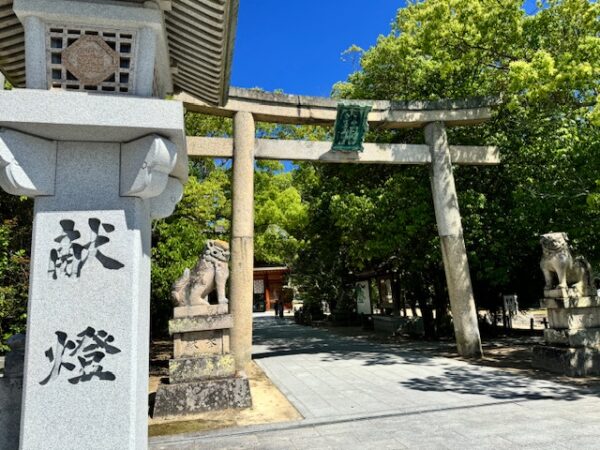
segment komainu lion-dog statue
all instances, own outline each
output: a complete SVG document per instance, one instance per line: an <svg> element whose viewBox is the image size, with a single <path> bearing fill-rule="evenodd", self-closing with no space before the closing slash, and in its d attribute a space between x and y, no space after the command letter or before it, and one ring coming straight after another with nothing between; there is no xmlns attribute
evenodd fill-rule
<svg viewBox="0 0 600 450"><path fill-rule="evenodd" d="M540 242L543 250L543 255L540 264L545 280L545 285L544 289L548 290L556 288L560 289L575 288L582 295L588 295L591 290L592 282L591 266L587 260L581 256L573 257L568 241L568 237L566 233L549 233L541 236ZM554 284L557 278L558 283Z"/></svg>
<svg viewBox="0 0 600 450"><path fill-rule="evenodd" d="M193 270L186 268L182 277L173 284L171 294L173 302L176 306L184 306L205 305L209 304L208 297L210 293L216 289L218 297L218 304L229 304L225 292L226 283L229 276L228 262L230 257L229 244L226 242L218 240L208 240L203 253Z"/></svg>

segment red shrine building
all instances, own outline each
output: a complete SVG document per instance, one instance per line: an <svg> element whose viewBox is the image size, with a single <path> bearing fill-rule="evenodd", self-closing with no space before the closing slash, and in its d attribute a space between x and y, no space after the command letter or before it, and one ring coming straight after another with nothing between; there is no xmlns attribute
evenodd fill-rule
<svg viewBox="0 0 600 450"><path fill-rule="evenodd" d="M292 309L292 296L289 292L289 289L285 288L287 277L290 271L287 266L278 266L270 267L267 266L263 267L254 267L253 311L257 312L273 310L277 301L284 301L284 309Z"/></svg>

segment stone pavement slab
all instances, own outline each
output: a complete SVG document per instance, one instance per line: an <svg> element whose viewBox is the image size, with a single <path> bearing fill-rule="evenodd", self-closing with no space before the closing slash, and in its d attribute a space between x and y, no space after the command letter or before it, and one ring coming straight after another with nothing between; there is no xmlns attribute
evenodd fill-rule
<svg viewBox="0 0 600 450"><path fill-rule="evenodd" d="M323 329L299 326L288 320L262 316L255 319L254 359L306 419L302 421L151 439L152 449L189 448L240 449L253 448L304 449L403 448L431 449L500 448L600 448L600 389L595 385L585 386L563 384L547 379L536 379L503 370L473 365L466 362L407 349L401 344L384 344L333 334Z"/></svg>

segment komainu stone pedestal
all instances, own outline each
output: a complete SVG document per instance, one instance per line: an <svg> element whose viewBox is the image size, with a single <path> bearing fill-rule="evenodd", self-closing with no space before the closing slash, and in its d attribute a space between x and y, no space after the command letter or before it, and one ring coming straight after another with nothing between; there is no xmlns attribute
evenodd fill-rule
<svg viewBox="0 0 600 450"><path fill-rule="evenodd" d="M169 361L169 384L161 384L156 394L153 418L171 418L191 415L203 412L231 408L243 408L252 406L250 390L247 376L242 372L236 372L234 359L230 352L229 336L233 321L226 305L194 305L174 308L174 319L169 322L169 330L174 339L174 359Z"/></svg>
<svg viewBox="0 0 600 450"><path fill-rule="evenodd" d="M533 367L569 376L578 377L600 374L600 298L596 296L581 296L575 289L559 289L545 290L545 297L541 302L541 306L547 309L550 328L544 331L545 345L535 346L533 350Z"/></svg>

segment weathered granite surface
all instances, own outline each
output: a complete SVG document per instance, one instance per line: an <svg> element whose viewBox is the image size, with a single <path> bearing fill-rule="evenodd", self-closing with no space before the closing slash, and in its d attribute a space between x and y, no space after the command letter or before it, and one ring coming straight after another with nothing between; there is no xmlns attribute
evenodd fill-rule
<svg viewBox="0 0 600 450"><path fill-rule="evenodd" d="M171 293L174 304L179 307L184 306L209 305L208 295L216 290L219 305L227 305L229 301L226 297L226 283L229 276L229 270L228 263L230 256L229 243L221 240L208 240L198 262L192 270L186 268L183 275L173 284Z"/></svg>
<svg viewBox="0 0 600 450"><path fill-rule="evenodd" d="M230 352L230 346L229 329L215 330L174 334L174 358L197 357L207 353L223 354Z"/></svg>
<svg viewBox="0 0 600 450"><path fill-rule="evenodd" d="M212 315L227 314L229 309L228 304L218 304L216 305L203 305L183 306L175 307L173 311L174 318L179 318L191 316L208 315Z"/></svg>
<svg viewBox="0 0 600 450"><path fill-rule="evenodd" d="M600 297L584 296L583 297L577 296L571 296L567 295L558 297L548 297L548 291L545 291L546 298L540 300L540 307L549 309L558 308L577 308L596 307L600 307Z"/></svg>
<svg viewBox="0 0 600 450"><path fill-rule="evenodd" d="M463 231L448 142L445 126L442 122L436 122L425 125L425 141L430 147L432 161L431 168L431 183L437 228L439 235L451 309L458 353L462 356L473 358L480 358L483 354L468 259L463 235Z"/></svg>
<svg viewBox="0 0 600 450"><path fill-rule="evenodd" d="M600 327L600 307L590 307L578 308L548 308L547 312L550 328L555 329L587 329Z"/></svg>
<svg viewBox="0 0 600 450"><path fill-rule="evenodd" d="M540 263L540 267L544 275L546 296L552 298L556 296L566 297L571 295L565 295L565 291L575 291L575 295L580 296L590 295L593 292L592 287L592 271L589 263L583 256L573 256L567 233L561 232L553 232L541 235L540 242L542 247L543 253Z"/></svg>
<svg viewBox="0 0 600 450"><path fill-rule="evenodd" d="M557 288L544 289L544 296L546 300L555 299L577 299L581 297L581 295L576 289L572 288L565 288L555 287Z"/></svg>
<svg viewBox="0 0 600 450"><path fill-rule="evenodd" d="M200 380L214 378L230 377L235 375L235 362L232 354L208 354L201 357L191 358L171 359L169 362L169 375L170 383L176 383Z"/></svg>
<svg viewBox="0 0 600 450"><path fill-rule="evenodd" d="M218 315L195 316L173 319L169 321L169 333L171 334L202 331L233 328L233 317L229 314L220 314Z"/></svg>
<svg viewBox="0 0 600 450"><path fill-rule="evenodd" d="M544 370L573 377L581 377L593 375L600 375L600 350L586 347L562 347L545 345L540 345L533 348L533 367Z"/></svg>
<svg viewBox="0 0 600 450"><path fill-rule="evenodd" d="M566 233L549 233L541 236L543 255L541 259L540 266L545 278L544 297L540 302L541 307L547 309L549 328L544 331L545 344L533 347L533 367L569 376L578 377L600 374L600 300L592 286L592 269L588 261L580 256L573 256Z"/></svg>
<svg viewBox="0 0 600 450"><path fill-rule="evenodd" d="M254 114L241 110L235 113L233 121L234 153L234 162L232 170L232 186L235 193L232 197L231 244L231 264L230 293L231 302L230 309L235 325L231 330L231 348L236 360L236 368L243 371L251 361L252 349L252 326L254 242L254 171L256 126Z"/></svg>
<svg viewBox="0 0 600 450"><path fill-rule="evenodd" d="M56 186L54 196L36 197L28 314L27 371L24 378L23 429L22 444L24 448L87 448L104 441L109 429L112 441L106 447L143 448L147 439L147 396L143 393L148 381L148 357L150 266L150 219L147 199L120 196L122 147L119 143L59 142L56 168ZM87 430L83 433L65 438L73 429ZM54 431L36 434L35 429ZM90 346L93 341L97 345L94 351Z"/></svg>
<svg viewBox="0 0 600 450"><path fill-rule="evenodd" d="M548 309L548 313L550 328L544 331L545 345L534 346L532 363L533 367L569 376L578 377L600 374L600 308L596 306L580 307L578 306L584 304L596 305L599 299L587 297L579 300L571 298L557 299L545 299L543 303L553 307Z"/></svg>
<svg viewBox="0 0 600 450"><path fill-rule="evenodd" d="M173 296L177 304L181 304L181 300L185 300L185 305L174 307L174 318L169 323L169 328L174 338L174 359L169 360L169 384L163 383L159 385L155 397L153 418L162 418L183 417L201 412L231 408L244 408L252 405L248 381L242 371L236 371L236 360L234 355L230 354L230 333L234 318L228 312L228 305L189 304L190 297L188 287L180 286ZM206 286L205 280L198 280L198 286ZM183 277L175 286L181 281L187 278Z"/></svg>
<svg viewBox="0 0 600 450"><path fill-rule="evenodd" d="M565 345L571 347L579 347L600 348L600 328L593 328L589 329L548 329L544 330L544 335L545 341L549 344L554 344Z"/></svg>
<svg viewBox="0 0 600 450"><path fill-rule="evenodd" d="M153 418L173 418L209 411L231 408L243 408L252 406L252 402L248 380L243 372L239 376L235 377L163 385L157 390Z"/></svg>

